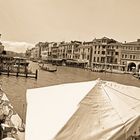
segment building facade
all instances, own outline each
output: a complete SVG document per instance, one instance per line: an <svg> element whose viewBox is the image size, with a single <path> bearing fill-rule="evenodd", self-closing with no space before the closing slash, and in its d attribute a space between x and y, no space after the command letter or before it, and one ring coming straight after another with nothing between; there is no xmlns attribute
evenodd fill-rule
<svg viewBox="0 0 140 140"><path fill-rule="evenodd" d="M79 53L77 56L77 49L82 42L76 41L72 41L70 42L61 42L58 47L59 57L61 59L68 59L75 60L79 59L80 55L79 57Z"/></svg>
<svg viewBox="0 0 140 140"><path fill-rule="evenodd" d="M41 58L42 60L46 60L48 57L48 53L49 43L48 42L44 42L44 44L42 41L41 50Z"/></svg>
<svg viewBox="0 0 140 140"><path fill-rule="evenodd" d="M35 45L35 47L30 50L31 58L40 58L43 60L51 59L58 60L64 60L72 64L73 63L81 64L83 67L87 67L93 70L94 69L101 69L112 70L110 69L125 71L139 71L140 67L140 39L134 42L125 43L121 43L113 39L107 38L108 37L104 37L100 39L94 39L93 41L87 42L81 42L77 41L65 42L39 42L39 43Z"/></svg>
<svg viewBox="0 0 140 140"><path fill-rule="evenodd" d="M56 43L53 43L51 49L51 58L54 59L58 59L59 57L59 48L58 50L59 46L58 45L60 44Z"/></svg>
<svg viewBox="0 0 140 140"><path fill-rule="evenodd" d="M83 61L83 64L84 62L86 67L91 67L92 57L92 52L93 42L84 42L79 46L80 52L80 56L78 60L81 62Z"/></svg>
<svg viewBox="0 0 140 140"><path fill-rule="evenodd" d="M94 68L103 69L121 69L119 68L121 57L121 43L120 43L113 39L109 39L109 38L104 37L100 39L95 39L93 40L92 51L92 59L91 64L92 62L91 66L94 70Z"/></svg>
<svg viewBox="0 0 140 140"><path fill-rule="evenodd" d="M138 72L140 69L140 39L136 40L138 41L125 43L122 44L121 53L121 64L125 65L126 66L126 70L129 71L134 71Z"/></svg>
<svg viewBox="0 0 140 140"><path fill-rule="evenodd" d="M36 55L37 57L35 47L31 49L30 54L30 59L33 59L31 60L36 59Z"/></svg>
<svg viewBox="0 0 140 140"><path fill-rule="evenodd" d="M58 58L61 59L67 59L67 54L68 56L67 49L69 45L69 43L65 42L60 42L58 48Z"/></svg>

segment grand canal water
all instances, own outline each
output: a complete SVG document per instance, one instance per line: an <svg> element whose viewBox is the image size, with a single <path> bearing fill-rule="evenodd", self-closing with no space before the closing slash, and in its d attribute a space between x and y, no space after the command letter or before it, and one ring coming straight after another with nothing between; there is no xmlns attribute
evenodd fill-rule
<svg viewBox="0 0 140 140"><path fill-rule="evenodd" d="M39 70L38 80L37 78L37 80L29 78L19 77L14 77L0 76L0 80L2 81L3 89L14 107L14 108L21 117L25 122L26 114L26 90L28 89L42 87L59 84L73 82L87 81L94 80L98 78L100 78L103 80L114 81L123 84L135 86L140 87L140 80L139 80L135 78L131 75L127 74L122 74L104 73L100 73L88 71L83 69L68 67L59 66L58 69L58 71L54 73L52 73L45 71ZM34 71L39 68L37 63L31 63L30 65L33 71Z"/></svg>

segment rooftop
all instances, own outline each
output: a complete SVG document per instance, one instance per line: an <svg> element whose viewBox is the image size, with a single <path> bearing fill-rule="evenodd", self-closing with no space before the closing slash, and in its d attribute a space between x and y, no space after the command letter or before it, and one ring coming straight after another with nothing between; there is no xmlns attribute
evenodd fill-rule
<svg viewBox="0 0 140 140"><path fill-rule="evenodd" d="M137 41L131 42L126 42L122 44L124 45L140 45L140 39L137 39Z"/></svg>

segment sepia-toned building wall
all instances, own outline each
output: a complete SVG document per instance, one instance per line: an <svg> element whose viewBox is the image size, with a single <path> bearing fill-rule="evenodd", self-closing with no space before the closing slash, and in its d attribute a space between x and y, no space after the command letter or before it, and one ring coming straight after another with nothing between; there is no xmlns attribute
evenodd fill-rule
<svg viewBox="0 0 140 140"><path fill-rule="evenodd" d="M80 56L79 61L83 61L83 62L87 63L86 66L89 67L91 66L92 56L93 55L92 52L93 42L82 42L84 43L79 46L80 52Z"/></svg>
<svg viewBox="0 0 140 140"><path fill-rule="evenodd" d="M59 58L62 59L71 59L75 60L79 59L79 53L77 57L77 50L78 46L83 42L76 41L72 41L70 42L61 42L58 47L59 53Z"/></svg>
<svg viewBox="0 0 140 140"><path fill-rule="evenodd" d="M87 67L91 69L113 69L125 71L133 71L131 70L139 71L140 67L140 39L134 42L125 43L121 43L113 39L107 38L108 37L104 37L100 39L94 39L93 41L85 42L74 41L68 42L43 42L39 42L39 43L35 45L35 47L31 49L30 54L31 52L31 58L40 58L43 60L51 59L66 60L71 60L68 62L73 63L78 63L80 64L85 63L84 67Z"/></svg>
<svg viewBox="0 0 140 140"><path fill-rule="evenodd" d="M126 70L129 71L133 71L131 70L135 71L139 71L140 67L140 39L136 40L138 41L125 43L122 44L121 53L121 64L124 64L126 66Z"/></svg>
<svg viewBox="0 0 140 140"><path fill-rule="evenodd" d="M68 56L67 52L67 49L69 45L69 43L65 42L61 42L58 47L58 58L61 59L67 59L67 54Z"/></svg>
<svg viewBox="0 0 140 140"><path fill-rule="evenodd" d="M106 37L104 37L100 39L95 39L93 40L92 51L92 60L91 64L92 63L91 67L93 68L97 67L95 68L100 68L104 69L105 67L109 67L109 68L111 67L115 69L119 69L120 62L121 58L121 43L118 42L113 39L110 39Z"/></svg>
<svg viewBox="0 0 140 140"><path fill-rule="evenodd" d="M34 48L31 49L26 51L26 54L30 55L30 58L35 60L40 59L41 59L41 48L42 42L40 42L36 44Z"/></svg>
<svg viewBox="0 0 140 140"><path fill-rule="evenodd" d="M58 59L59 55L58 47L58 43L53 43L51 49L51 58L54 59L52 58L57 59Z"/></svg>
<svg viewBox="0 0 140 140"><path fill-rule="evenodd" d="M48 54L47 55L48 46L48 42L44 42L43 44L42 42L41 49L41 59L44 60L47 58Z"/></svg>
<svg viewBox="0 0 140 140"><path fill-rule="evenodd" d="M71 59L75 60L79 60L80 58L80 50L79 50L79 54L77 54L77 49L81 48L80 47L80 45L83 43L79 41L71 41L69 44L69 48L67 49L67 53L69 50L69 56L67 56Z"/></svg>
<svg viewBox="0 0 140 140"><path fill-rule="evenodd" d="M35 47L31 49L30 56L31 59L35 59L36 57L36 52Z"/></svg>
<svg viewBox="0 0 140 140"><path fill-rule="evenodd" d="M51 49L53 45L53 42L44 42L44 43L41 48L41 56L42 60L46 60L50 58L51 56Z"/></svg>

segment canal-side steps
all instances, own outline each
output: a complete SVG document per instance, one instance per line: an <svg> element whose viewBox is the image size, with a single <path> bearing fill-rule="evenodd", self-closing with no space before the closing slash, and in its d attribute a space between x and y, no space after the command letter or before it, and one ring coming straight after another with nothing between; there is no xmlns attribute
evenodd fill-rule
<svg viewBox="0 0 140 140"><path fill-rule="evenodd" d="M2 88L2 86L0 83L0 130L1 128L0 134L0 138L1 140L5 139L9 140L13 139L11 140L24 140L25 138L25 128L22 120L19 116L15 111L13 107L7 97Z"/></svg>

